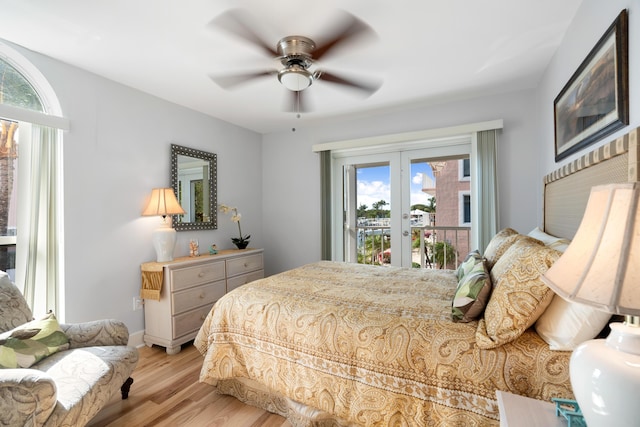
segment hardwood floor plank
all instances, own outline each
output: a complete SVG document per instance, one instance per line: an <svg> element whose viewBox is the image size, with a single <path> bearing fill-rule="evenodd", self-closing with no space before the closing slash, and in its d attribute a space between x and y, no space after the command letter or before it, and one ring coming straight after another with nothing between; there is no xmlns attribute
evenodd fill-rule
<svg viewBox="0 0 640 427"><path fill-rule="evenodd" d="M113 397L109 403L87 426L91 427L149 426L230 427L291 427L290 423L281 416L247 405L230 396L216 394L210 385L197 382L203 359L195 347L189 344L185 344L182 351L174 356L167 355L163 347L143 347L139 349L140 360L132 376L134 380L128 399L123 401L119 394Z"/></svg>

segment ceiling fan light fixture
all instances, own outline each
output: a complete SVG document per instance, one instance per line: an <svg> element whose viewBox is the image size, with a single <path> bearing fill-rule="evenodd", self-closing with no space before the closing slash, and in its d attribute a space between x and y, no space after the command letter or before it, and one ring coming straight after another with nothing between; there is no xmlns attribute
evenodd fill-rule
<svg viewBox="0 0 640 427"><path fill-rule="evenodd" d="M313 81L313 75L308 70L296 65L294 65L281 70L278 74L278 79L284 87L291 91L302 91L311 85Z"/></svg>

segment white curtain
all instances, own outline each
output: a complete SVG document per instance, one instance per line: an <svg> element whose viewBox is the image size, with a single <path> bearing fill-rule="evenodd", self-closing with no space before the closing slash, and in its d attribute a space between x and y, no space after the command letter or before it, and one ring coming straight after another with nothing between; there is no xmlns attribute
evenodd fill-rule
<svg viewBox="0 0 640 427"><path fill-rule="evenodd" d="M61 148L59 142L59 130L39 125L31 125L30 140L26 145L21 145L21 152L19 156L27 156L29 164L27 173L22 175L26 191L21 193L26 200L21 204L19 209L22 220L18 227L18 259L23 261L15 267L21 267L24 281L23 293L36 318L52 309L59 317L63 318L60 305L60 285L62 269L60 255L62 234L61 213L62 206L61 165Z"/></svg>
<svg viewBox="0 0 640 427"><path fill-rule="evenodd" d="M483 251L493 236L497 233L499 221L498 214L498 191L497 168L497 130L489 130L477 132L477 184L479 205L479 221L477 233L478 237L478 247Z"/></svg>

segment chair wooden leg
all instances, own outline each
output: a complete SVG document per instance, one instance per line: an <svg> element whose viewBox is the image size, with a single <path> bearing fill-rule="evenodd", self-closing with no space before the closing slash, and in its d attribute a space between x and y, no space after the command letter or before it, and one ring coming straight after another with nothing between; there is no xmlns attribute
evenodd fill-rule
<svg viewBox="0 0 640 427"><path fill-rule="evenodd" d="M129 377L121 387L122 399L124 400L128 398L128 393L129 395L130 388L134 381L133 378Z"/></svg>

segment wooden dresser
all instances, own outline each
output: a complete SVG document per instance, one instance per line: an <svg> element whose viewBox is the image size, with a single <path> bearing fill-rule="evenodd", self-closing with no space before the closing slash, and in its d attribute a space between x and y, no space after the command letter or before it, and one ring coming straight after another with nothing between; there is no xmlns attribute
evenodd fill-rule
<svg viewBox="0 0 640 427"><path fill-rule="evenodd" d="M155 344L164 346L168 355L180 352L182 344L194 338L214 303L226 293L239 286L264 277L263 256L263 249L246 249L244 250L224 250L215 255L203 255L196 257L183 257L164 263L150 262L141 264L142 281L154 280L162 284L158 299L145 298L144 303L145 325L144 343L148 346Z"/></svg>

